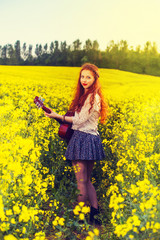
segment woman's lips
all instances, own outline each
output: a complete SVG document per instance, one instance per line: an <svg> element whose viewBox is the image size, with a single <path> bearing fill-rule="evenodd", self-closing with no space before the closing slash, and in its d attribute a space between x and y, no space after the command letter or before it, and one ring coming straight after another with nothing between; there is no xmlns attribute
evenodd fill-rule
<svg viewBox="0 0 160 240"><path fill-rule="evenodd" d="M87 84L83 83L83 86L87 86Z"/></svg>

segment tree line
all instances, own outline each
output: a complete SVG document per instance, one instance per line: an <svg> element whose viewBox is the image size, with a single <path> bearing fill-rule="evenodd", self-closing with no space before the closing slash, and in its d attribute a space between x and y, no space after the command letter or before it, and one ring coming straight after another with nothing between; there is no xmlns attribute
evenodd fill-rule
<svg viewBox="0 0 160 240"><path fill-rule="evenodd" d="M67 45L66 41L62 42L54 41L49 44L46 43L43 47L42 44L36 44L35 50L31 44L27 46L26 42L21 46L19 39L15 42L14 46L11 44L7 44L3 46L0 46L0 65L29 65L52 66L80 66L86 62L90 62L96 65L101 68L109 68L116 69L138 73L154 75L160 76L160 55L158 51L157 46L155 42L147 41L142 49L140 45L135 48L129 46L126 40L122 40L116 44L112 39L106 47L105 51L99 50L99 44L97 40L91 41L90 39L86 40L84 46L82 46L82 42L77 38L71 45Z"/></svg>

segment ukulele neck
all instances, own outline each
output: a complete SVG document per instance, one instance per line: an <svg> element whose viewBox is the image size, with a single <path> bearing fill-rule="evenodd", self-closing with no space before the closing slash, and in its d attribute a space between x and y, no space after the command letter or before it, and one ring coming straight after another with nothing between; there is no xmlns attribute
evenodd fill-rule
<svg viewBox="0 0 160 240"><path fill-rule="evenodd" d="M50 109L49 109L45 106L43 104L42 108L45 112L50 113L51 113ZM53 118L60 124L64 123L62 121L62 120L58 118Z"/></svg>

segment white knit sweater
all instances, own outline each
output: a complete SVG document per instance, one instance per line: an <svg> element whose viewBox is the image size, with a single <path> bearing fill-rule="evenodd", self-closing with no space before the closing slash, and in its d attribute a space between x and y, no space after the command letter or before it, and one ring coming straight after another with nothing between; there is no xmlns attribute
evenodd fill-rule
<svg viewBox="0 0 160 240"><path fill-rule="evenodd" d="M75 117L74 115L73 120L72 129L81 131L95 135L97 135L99 134L97 130L98 125L98 121L100 114L101 100L99 95L97 93L95 96L93 107L90 111L90 114L89 112L90 106L91 108L90 100L91 94L89 94L84 104L79 113L75 112Z"/></svg>

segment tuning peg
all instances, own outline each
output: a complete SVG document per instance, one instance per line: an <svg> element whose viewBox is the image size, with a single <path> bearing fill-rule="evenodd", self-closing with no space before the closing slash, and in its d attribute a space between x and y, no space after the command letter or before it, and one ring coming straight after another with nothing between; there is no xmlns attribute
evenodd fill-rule
<svg viewBox="0 0 160 240"><path fill-rule="evenodd" d="M36 103L36 104L39 109L40 107L41 106L39 102Z"/></svg>
<svg viewBox="0 0 160 240"><path fill-rule="evenodd" d="M46 100L41 96L40 95L39 99L42 103L43 102Z"/></svg>

